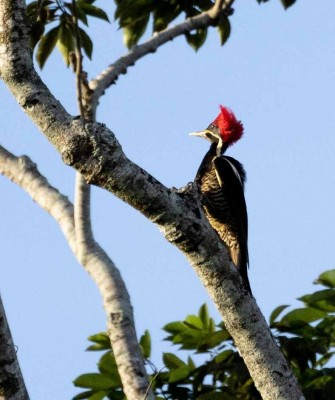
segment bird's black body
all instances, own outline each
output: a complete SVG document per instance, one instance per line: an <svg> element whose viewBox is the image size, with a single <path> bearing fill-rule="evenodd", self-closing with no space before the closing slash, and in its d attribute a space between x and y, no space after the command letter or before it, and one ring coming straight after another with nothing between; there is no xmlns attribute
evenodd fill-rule
<svg viewBox="0 0 335 400"><path fill-rule="evenodd" d="M248 261L248 250L247 246L248 226L247 210L244 195L244 184L246 175L242 165L238 161L231 157L222 155L217 157L217 143L212 143L210 149L205 156L201 164L195 179L199 186L204 199L203 207L210 224L225 244L232 260L238 269L250 294L251 291L247 273ZM222 154L226 150L227 146L222 149Z"/></svg>

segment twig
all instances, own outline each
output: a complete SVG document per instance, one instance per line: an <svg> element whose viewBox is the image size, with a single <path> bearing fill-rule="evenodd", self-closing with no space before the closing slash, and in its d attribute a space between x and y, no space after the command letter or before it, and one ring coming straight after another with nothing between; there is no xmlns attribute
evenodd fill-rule
<svg viewBox="0 0 335 400"><path fill-rule="evenodd" d="M74 70L76 77L77 99L79 111L81 116L85 117L84 114L84 110L82 98L82 81L83 71L82 60L81 45L79 29L78 24L78 17L77 13L76 0L72 0L73 25L74 28L76 44L75 49L75 61Z"/></svg>
<svg viewBox="0 0 335 400"><path fill-rule="evenodd" d="M149 392L155 380L160 373L165 367L166 369L166 366L164 366L158 371L157 371L147 388L145 394L143 398L143 400L146 400Z"/></svg>

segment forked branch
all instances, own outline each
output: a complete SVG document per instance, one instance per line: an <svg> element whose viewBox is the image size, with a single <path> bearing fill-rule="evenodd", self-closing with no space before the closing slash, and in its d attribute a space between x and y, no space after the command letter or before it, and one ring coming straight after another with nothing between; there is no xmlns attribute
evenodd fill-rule
<svg viewBox="0 0 335 400"><path fill-rule="evenodd" d="M148 387L148 383L141 353L139 349L134 323L132 305L125 284L118 269L101 247L91 237L84 247L84 258L82 244L78 242L76 234L73 204L56 189L49 184L45 177L41 175L34 163L27 156L16 157L0 145L0 173L8 178L27 192L29 196L57 222L75 256L95 282L103 299L104 308L107 318L108 333L114 354L127 398L135 400L142 397Z"/></svg>

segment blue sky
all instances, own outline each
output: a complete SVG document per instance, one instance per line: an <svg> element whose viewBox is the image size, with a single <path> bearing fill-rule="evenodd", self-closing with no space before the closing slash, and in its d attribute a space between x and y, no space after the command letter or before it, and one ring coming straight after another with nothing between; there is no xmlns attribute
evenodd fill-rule
<svg viewBox="0 0 335 400"><path fill-rule="evenodd" d="M219 103L231 107L245 126L245 136L227 152L244 164L248 175L246 194L249 216L250 281L257 301L266 317L279 304L297 304L294 299L316 288L311 283L321 272L334 267L335 141L335 26L333 21L335 3L330 0L316 3L300 0L285 13L279 0L273 0L261 6L255 1L236 1L232 24L232 35L224 47L220 48L218 35L212 30L205 45L196 53L186 45L184 38L176 39L140 61L102 97L97 119L107 124L116 134L127 156L147 170L167 186L181 187L193 179L208 146L207 142L187 136L189 132L204 128L217 116ZM0 176L2 219L0 264L1 292L30 396L36 400L69 398L78 392L70 382L82 372L94 371L97 355L84 352L87 336L105 329L105 318L98 292L88 275L76 262L56 224L19 188ZM220 319L202 286L182 255L163 238L158 229L133 209L103 190L95 188L93 192L93 226L96 237L119 267L129 289L134 307L138 335L148 328L152 335L155 362L160 366L160 351L173 351L163 340L164 334L160 328L166 323L196 312L202 303L207 302L215 319ZM72 199L73 195L74 171L63 165L57 153L23 113L1 82L1 144L17 155L28 154L51 183ZM91 78L125 52L117 25L91 22L92 34L95 41L93 62L84 61ZM61 55L54 53L41 74L54 94L72 114L77 115L73 74L62 65ZM110 1L100 1L112 19L113 9Z"/></svg>

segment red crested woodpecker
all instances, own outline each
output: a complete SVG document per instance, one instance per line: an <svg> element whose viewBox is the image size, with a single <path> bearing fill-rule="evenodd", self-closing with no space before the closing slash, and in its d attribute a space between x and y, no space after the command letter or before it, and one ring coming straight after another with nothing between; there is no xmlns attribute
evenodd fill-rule
<svg viewBox="0 0 335 400"><path fill-rule="evenodd" d="M210 141L211 145L200 166L195 179L203 196L203 208L210 224L225 244L232 260L241 274L247 290L251 293L247 272L248 264L248 249L247 245L248 231L248 221L246 205L244 195L244 186L246 175L243 166L235 159L224 154L228 147L240 139L243 133L243 126L230 109L220 106L220 113L214 121L203 131L192 133L191 135L202 137Z"/></svg>

